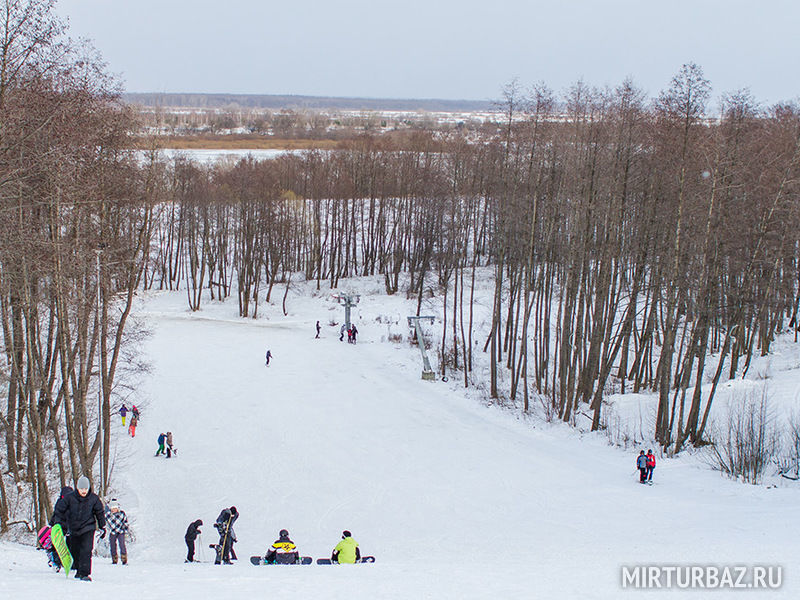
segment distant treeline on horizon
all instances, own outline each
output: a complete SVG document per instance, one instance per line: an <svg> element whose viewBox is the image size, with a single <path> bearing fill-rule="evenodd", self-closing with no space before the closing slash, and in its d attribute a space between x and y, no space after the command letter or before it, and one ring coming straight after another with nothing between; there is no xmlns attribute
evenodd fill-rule
<svg viewBox="0 0 800 600"><path fill-rule="evenodd" d="M206 94L200 93L126 93L121 96L127 103L156 107L177 107L207 109L310 109L373 110L449 112L475 112L496 110L495 104L490 101L431 99L342 98L293 95Z"/></svg>

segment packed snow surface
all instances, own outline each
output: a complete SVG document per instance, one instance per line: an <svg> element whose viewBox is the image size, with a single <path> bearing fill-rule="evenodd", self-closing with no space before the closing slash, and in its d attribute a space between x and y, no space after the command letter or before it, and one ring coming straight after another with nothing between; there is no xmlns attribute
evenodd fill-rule
<svg viewBox="0 0 800 600"><path fill-rule="evenodd" d="M305 293L290 295L286 317L281 310L282 291L259 310L259 319L238 319L236 300L205 305L198 314L187 311L184 292L146 294L136 316L153 331L141 349L153 368L135 394L142 413L135 439L118 423L113 492L130 518L136 541L129 544L129 566L112 566L107 558L95 557L91 585L48 572L42 553L10 543L0 544L0 598L58 597L65 592L86 598L267 598L289 593L294 598L584 598L661 597L663 591L622 590L622 565L782 565L785 580L780 590L764 592L765 597L797 597L799 492L796 487L751 486L727 480L693 456L659 460L652 487L637 484L633 452L610 447L600 435L580 435L572 428L520 418L513 411L487 406L465 392L457 374L448 381L422 382L418 349L388 339L391 333L406 332L405 316L414 313L411 301L366 294L353 316L361 332L354 346L338 340L343 309L310 286ZM363 553L378 558L373 565L253 567L246 558L264 553L281 528L286 528L304 556L327 557L345 529L351 530ZM217 542L212 524L221 509L235 504L241 515L235 526L239 560L232 566L214 566L209 543ZM184 531L198 517L204 521L198 564L185 564ZM177 455L170 459L154 456L159 432L173 431ZM697 598L743 598L747 591L673 591ZM323 325L321 339L314 339L316 319ZM263 362L267 348L274 355L268 367Z"/></svg>

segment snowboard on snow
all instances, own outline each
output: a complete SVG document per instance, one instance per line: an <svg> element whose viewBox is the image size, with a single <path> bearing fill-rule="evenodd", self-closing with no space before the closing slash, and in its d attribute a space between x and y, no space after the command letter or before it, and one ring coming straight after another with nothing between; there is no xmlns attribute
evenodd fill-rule
<svg viewBox="0 0 800 600"><path fill-rule="evenodd" d="M263 556L251 556L250 559L251 564L258 566L270 564L275 564L273 563L266 563ZM300 562L295 564L307 565L312 564L314 558L310 557L304 556L300 558Z"/></svg>
<svg viewBox="0 0 800 600"><path fill-rule="evenodd" d="M51 542L57 553L61 562L63 568L67 577L69 577L70 572L73 562L73 558L67 546L65 537L61 525L57 524L51 528L50 534Z"/></svg>
<svg viewBox="0 0 800 600"><path fill-rule="evenodd" d="M366 556L357 560L356 563L375 563L375 556ZM338 563L333 563L330 558L318 558L316 562L317 564L321 565L340 564Z"/></svg>

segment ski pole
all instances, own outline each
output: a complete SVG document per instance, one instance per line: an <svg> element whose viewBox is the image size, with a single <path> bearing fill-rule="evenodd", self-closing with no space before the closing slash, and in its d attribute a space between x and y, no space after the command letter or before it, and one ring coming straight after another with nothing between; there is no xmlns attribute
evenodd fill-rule
<svg viewBox="0 0 800 600"><path fill-rule="evenodd" d="M201 562L206 562L205 554L204 552L202 538L202 534L198 534L198 538L200 546L200 551L199 553L201 557Z"/></svg>

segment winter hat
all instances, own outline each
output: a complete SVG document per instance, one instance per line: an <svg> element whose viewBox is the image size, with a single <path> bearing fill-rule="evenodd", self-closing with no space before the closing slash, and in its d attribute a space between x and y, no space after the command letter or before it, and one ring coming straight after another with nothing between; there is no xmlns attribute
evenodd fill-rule
<svg viewBox="0 0 800 600"><path fill-rule="evenodd" d="M343 540L345 538L352 537L351 531L345 530L342 532L342 536Z"/></svg>
<svg viewBox="0 0 800 600"><path fill-rule="evenodd" d="M279 533L279 537L288 537L289 535L288 531L284 529L281 529Z"/></svg>
<svg viewBox="0 0 800 600"><path fill-rule="evenodd" d="M76 488L79 489L89 489L90 487L90 483L89 479L85 476L81 476L78 480L76 484Z"/></svg>
<svg viewBox="0 0 800 600"><path fill-rule="evenodd" d="M118 509L120 508L120 504L119 503L116 499L112 499L109 503L109 508L113 510L114 509Z"/></svg>

